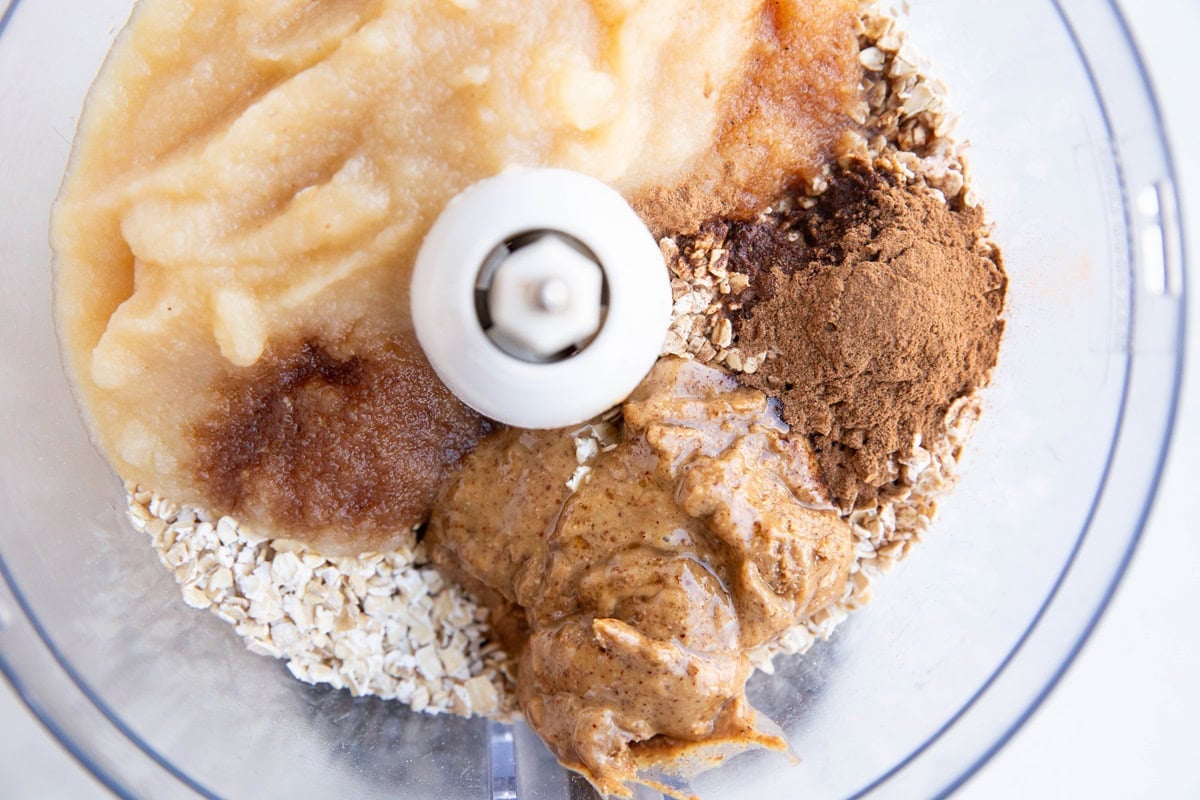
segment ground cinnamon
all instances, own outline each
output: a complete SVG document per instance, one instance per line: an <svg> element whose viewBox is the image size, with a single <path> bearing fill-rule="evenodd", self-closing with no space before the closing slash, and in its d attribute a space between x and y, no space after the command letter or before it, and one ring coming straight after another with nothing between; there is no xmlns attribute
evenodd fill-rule
<svg viewBox="0 0 1200 800"><path fill-rule="evenodd" d="M735 302L735 333L742 352L775 352L756 374L740 376L744 383L781 397L786 422L812 438L827 484L843 509L886 493L897 478L894 456L909 450L917 437L929 438L943 431L945 414L953 401L985 384L995 363L1004 328L1002 318L1007 282L999 252L985 236L983 210L962 206L951 209L939 195L889 174L862 171L840 174L812 208L782 213L764 221L723 225L732 270L750 275L750 285Z"/></svg>

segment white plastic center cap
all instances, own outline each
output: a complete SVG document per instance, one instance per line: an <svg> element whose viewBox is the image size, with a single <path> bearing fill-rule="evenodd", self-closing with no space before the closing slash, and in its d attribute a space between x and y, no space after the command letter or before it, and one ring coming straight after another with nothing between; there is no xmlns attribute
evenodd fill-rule
<svg viewBox="0 0 1200 800"><path fill-rule="evenodd" d="M656 242L627 202L606 184L582 174L556 169L514 171L473 185L449 203L428 234L417 259L412 280L411 309L417 338L440 379L464 402L488 418L519 427L537 429L567 427L592 418L623 401L649 372L660 354L670 320L672 300L668 274Z"/></svg>
<svg viewBox="0 0 1200 800"><path fill-rule="evenodd" d="M546 233L525 246L502 256L489 286L478 287L486 293L492 326L489 333L493 341L509 354L531 361L550 361L572 349L587 344L601 328L604 276L600 264L556 233Z"/></svg>

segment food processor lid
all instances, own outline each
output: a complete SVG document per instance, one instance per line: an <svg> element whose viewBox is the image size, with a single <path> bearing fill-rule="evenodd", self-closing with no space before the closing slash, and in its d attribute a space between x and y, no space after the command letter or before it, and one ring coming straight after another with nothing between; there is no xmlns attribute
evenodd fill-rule
<svg viewBox="0 0 1200 800"><path fill-rule="evenodd" d="M562 169L522 169L478 182L450 201L426 237L417 258L411 285L412 318L417 338L438 376L462 401L488 418L526 429L551 429L581 423L622 402L646 376L661 352L670 321L672 302L671 288L659 248L643 222L619 193L595 178Z"/></svg>

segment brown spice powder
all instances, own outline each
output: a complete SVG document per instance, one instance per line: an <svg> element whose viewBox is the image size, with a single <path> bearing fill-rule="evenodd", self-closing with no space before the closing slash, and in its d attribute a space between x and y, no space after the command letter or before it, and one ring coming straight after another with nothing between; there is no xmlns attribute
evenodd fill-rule
<svg viewBox="0 0 1200 800"><path fill-rule="evenodd" d="M1005 323L1000 319L1008 286L999 251L986 239L982 209L948 206L940 196L888 174L849 171L838 176L812 209L791 212L763 222L726 226L731 269L749 274L751 285L738 299L736 338L745 352L772 348L776 354L756 374L740 376L743 383L782 397L784 419L798 432L811 436L827 483L842 509L879 496L897 479L895 456L908 452L917 436L927 439L943 431L945 414L953 401L987 383L996 361Z"/></svg>

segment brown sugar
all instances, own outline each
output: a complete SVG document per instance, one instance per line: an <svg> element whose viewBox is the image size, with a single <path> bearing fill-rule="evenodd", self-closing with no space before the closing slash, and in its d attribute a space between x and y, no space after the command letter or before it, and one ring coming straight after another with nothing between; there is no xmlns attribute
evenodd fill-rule
<svg viewBox="0 0 1200 800"><path fill-rule="evenodd" d="M753 22L756 30L738 80L728 87L722 101L722 118L713 148L678 182L648 187L632 197L632 203L655 233L693 233L701 221L714 218L750 219L793 183L808 181L820 174L845 132L854 127L854 107L862 101L860 87L862 68L859 57L860 4L855 0L773 0L762 4Z"/></svg>
<svg viewBox="0 0 1200 800"><path fill-rule="evenodd" d="M939 195L890 175L850 171L837 177L812 209L793 211L764 222L727 224L724 231L732 270L750 275L750 286L738 299L736 335L742 350L775 352L756 374L740 376L743 382L782 398L784 418L796 431L811 436L823 473L837 502L843 509L876 497L898 478L894 457L910 449L918 436L927 439L941 433L950 403L987 383L996 360L1005 324L1002 319L1007 283L999 252L985 237L983 213L979 208L949 207Z"/></svg>
<svg viewBox="0 0 1200 800"><path fill-rule="evenodd" d="M438 487L449 469L490 430L490 424L461 403L439 382L414 342L373 344L341 359L316 342L307 342L284 354L269 353L259 364L234 376L217 388L217 409L196 431L198 484L212 500L214 511L234 515L246 524L297 531L330 553L372 550L426 520Z"/></svg>

